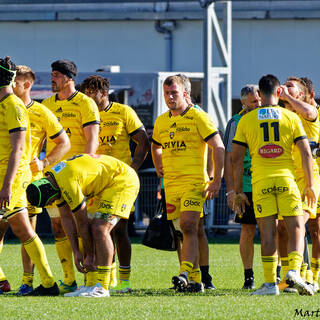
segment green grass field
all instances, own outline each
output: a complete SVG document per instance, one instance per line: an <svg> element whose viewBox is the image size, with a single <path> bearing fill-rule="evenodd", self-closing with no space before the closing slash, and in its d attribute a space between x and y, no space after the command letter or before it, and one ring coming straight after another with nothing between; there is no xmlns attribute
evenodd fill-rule
<svg viewBox="0 0 320 320"><path fill-rule="evenodd" d="M16 297L13 293L0 295L0 319L89 319L201 319L285 319L316 318L316 313L314 312L314 317L297 315L295 310L314 311L320 308L320 294L310 297L305 296L281 294L275 297L253 297L247 292L240 289L243 283L243 271L240 259L237 240L219 236L210 245L210 270L214 279L213 283L218 289L202 294L179 294L167 289L171 286L171 277L178 273L178 264L176 252L165 252L147 248L139 244L139 239L133 246L132 272L131 281L134 290L132 294L120 295L97 299L89 298L41 297ZM0 258L0 263L8 278L13 289L17 290L20 284L22 273L20 254L20 246L15 243L6 243ZM62 279L62 271L56 253L54 244L49 243L45 245L50 265L56 279ZM260 260L260 245L255 244L255 270L256 286L260 286L264 280ZM78 273L77 278L78 284L82 284L82 276ZM39 285L39 278L37 274L34 281Z"/></svg>

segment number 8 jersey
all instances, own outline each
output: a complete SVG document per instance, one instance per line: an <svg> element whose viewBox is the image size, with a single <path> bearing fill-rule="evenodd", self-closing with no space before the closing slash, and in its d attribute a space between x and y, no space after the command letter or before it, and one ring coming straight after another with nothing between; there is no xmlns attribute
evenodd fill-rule
<svg viewBox="0 0 320 320"><path fill-rule="evenodd" d="M248 147L252 162L252 184L263 179L267 176L268 178L280 176L285 176L294 177L294 166L292 153L294 144L301 139L307 138L303 127L299 118L295 113L278 106L264 106L248 113L240 119L233 142Z"/></svg>

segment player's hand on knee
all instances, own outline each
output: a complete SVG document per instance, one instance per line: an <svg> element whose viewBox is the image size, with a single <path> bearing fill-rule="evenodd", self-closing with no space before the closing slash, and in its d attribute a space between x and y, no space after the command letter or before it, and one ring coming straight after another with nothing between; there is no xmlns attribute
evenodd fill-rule
<svg viewBox="0 0 320 320"><path fill-rule="evenodd" d="M95 269L94 260L94 256L87 255L84 260L83 263L83 267L84 267L86 271L95 271L96 267Z"/></svg>
<svg viewBox="0 0 320 320"><path fill-rule="evenodd" d="M79 272L84 273L85 271L83 259L82 255L79 251L74 253L74 262L76 267Z"/></svg>

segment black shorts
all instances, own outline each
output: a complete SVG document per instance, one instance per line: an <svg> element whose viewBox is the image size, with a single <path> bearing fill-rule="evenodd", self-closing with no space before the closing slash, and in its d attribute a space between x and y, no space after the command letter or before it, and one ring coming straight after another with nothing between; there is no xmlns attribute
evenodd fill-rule
<svg viewBox="0 0 320 320"><path fill-rule="evenodd" d="M241 218L237 215L236 214L235 221L235 222L243 224L257 224L254 213L254 209L252 199L252 192L245 192L246 196L247 196L250 203L250 206L246 205L245 210L245 212Z"/></svg>

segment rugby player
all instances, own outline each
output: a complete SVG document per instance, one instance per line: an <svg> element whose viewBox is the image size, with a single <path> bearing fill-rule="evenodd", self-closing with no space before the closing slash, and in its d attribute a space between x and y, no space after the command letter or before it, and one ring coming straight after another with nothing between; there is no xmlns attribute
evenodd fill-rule
<svg viewBox="0 0 320 320"><path fill-rule="evenodd" d="M243 187L243 191L248 198L250 205L246 207L243 215L236 215L235 222L241 223L240 246L240 253L244 269L244 282L243 289L254 289L253 256L254 258L254 238L256 230L256 221L252 201L251 168L251 160L248 149L247 150L244 159ZM224 142L226 150L225 159L225 170L224 175L227 191L226 193L228 205L232 211L233 209L234 190L232 172L232 141L234 137L238 123L243 115L261 106L261 100L259 94L257 85L247 85L241 89L241 97L242 109L239 113L234 115L229 121L227 125L224 137Z"/></svg>
<svg viewBox="0 0 320 320"><path fill-rule="evenodd" d="M305 101L307 90L305 82L299 78L293 77L289 77L286 81L281 94L280 99L283 100L285 107L298 115L304 128L310 144L318 144L320 128L318 113L316 107L310 104ZM287 231L281 216L279 216L278 232L279 236L279 254L281 258L281 263L285 274L288 269L287 242L288 238ZM299 150L295 147L293 152L296 179L301 195L304 188L304 178ZM310 221L315 219L317 214L317 206L310 207L306 201L303 204L304 215L305 217L305 222ZM313 167L314 173L313 180L317 201L320 191L320 182L319 169L316 160L313 160ZM308 264L304 262L301 268L301 276L306 279L308 283L312 284L313 280L311 272L307 270ZM283 289L291 291L291 288L286 289L285 278L279 285L280 290ZM317 246L316 242L320 241L316 238L312 239L315 246L313 244L313 252Z"/></svg>
<svg viewBox="0 0 320 320"><path fill-rule="evenodd" d="M304 245L304 219L300 192L295 181L294 163L292 157L292 148L295 143L300 151L305 179L305 188L302 195L303 200L307 197L309 206L315 204L316 195L313 186L313 170L311 150L305 132L298 116L291 112L277 105L282 89L278 79L272 75L266 75L259 80L259 89L262 107L256 109L243 116L239 122L233 142L232 163L233 168L234 198L234 204L237 212L245 212L245 203L250 204L244 192L242 183L245 151L248 147L252 162L252 194L255 213L261 236L261 253L264 272L265 282L253 295L279 295L279 289L276 283L276 269L278 260L276 245L276 224L277 214L283 216L288 231L289 239L288 244L289 270L286 275L287 281L293 284L300 294L313 295L313 290L301 279L300 270Z"/></svg>
<svg viewBox="0 0 320 320"><path fill-rule="evenodd" d="M212 278L209 272L209 249L207 237L205 232L204 223L204 219L206 203L204 204L203 215L199 221L198 232L199 254L199 265L200 269L193 269L191 277L197 279L201 272L201 281L203 284L205 289L213 290L216 288L212 283ZM192 102L191 93L191 83L189 78L185 75L180 73L176 75L181 78L183 81L186 93L186 101L188 105L197 109L202 110L200 106L197 105ZM213 168L212 149L208 147L207 166L207 172L210 179L213 179ZM181 260L181 246L179 245L177 250L179 259L179 263ZM163 187L163 177L161 181ZM163 194L165 198L165 195L163 190ZM178 233L179 236L182 233Z"/></svg>
<svg viewBox="0 0 320 320"><path fill-rule="evenodd" d="M31 134L31 162L30 166L32 174L32 180L36 180L42 177L42 172L48 162L51 163L58 161L70 148L69 138L53 113L41 104L31 99L30 94L32 86L35 80L35 75L31 68L22 65L16 67L17 71L15 81L15 85L13 89L14 94L22 100L27 109L30 122ZM23 246L21 248L23 267L24 271L21 285L17 295L24 295L32 291L33 286L34 266L30 258L27 254ZM44 142L46 138L51 139L56 145L50 153L42 161L38 158ZM42 208L38 208L28 205L28 210L30 222L34 230L36 229L37 214L42 213ZM6 222L0 222L1 238L3 238L8 226Z"/></svg>
<svg viewBox="0 0 320 320"><path fill-rule="evenodd" d="M169 110L157 118L154 126L151 150L154 164L159 177L164 177L164 185L166 197L167 219L173 221L176 229L182 231L183 237L180 270L179 275L171 278L175 289L179 291L203 291L200 274L198 278L189 279L191 272L198 268L198 259L199 255L198 244L198 228L200 217L206 197L210 199L218 194L221 184L221 178L223 173L224 147L218 131L208 114L188 105L186 98L187 94L182 78L175 76L166 77L163 85L164 97ZM206 170L207 150L207 144L213 148L214 167L214 178L209 184L209 178Z"/></svg>
<svg viewBox="0 0 320 320"><path fill-rule="evenodd" d="M43 296L51 295L54 296L59 294L59 289L54 279L48 263L44 247L40 239L31 226L28 216L27 204L25 190L31 179L31 173L29 165L31 160L31 145L30 126L28 114L23 102L18 97L13 94L12 86L16 73L16 67L9 57L5 57L4 59L0 59L0 104L2 112L0 116L1 118L0 137L0 156L1 160L0 181L1 188L0 193L0 197L1 217L8 222L14 234L18 237L27 253L35 264L40 274L42 284L28 294L30 295Z"/></svg>
<svg viewBox="0 0 320 320"><path fill-rule="evenodd" d="M134 110L129 106L115 102L109 101L109 80L97 75L93 75L84 80L81 85L81 90L95 101L100 111L100 121L99 144L96 154L103 154L112 156L124 162L129 165L136 171L139 169L146 157L149 149L149 143L145 128ZM128 233L128 219L121 219L117 224L112 233L115 241L119 262L119 278L120 282L113 290L119 293L126 293L131 292L130 278L131 268L131 245ZM130 146L130 140L134 141L136 146L133 158L131 157ZM116 276L110 278L114 281L113 286L116 284ZM112 271L116 271L115 263L113 263ZM132 211L135 211L133 206Z"/></svg>
<svg viewBox="0 0 320 320"><path fill-rule="evenodd" d="M99 122L100 124L99 112L95 102L84 94L76 90L74 80L77 74L77 68L73 61L66 60L57 60L51 64L52 69L51 76L51 83L52 91L57 93L41 102L55 114L70 139L71 147L69 151L64 157L64 159L80 153L95 153L99 144ZM59 212L55 205L46 208L51 219L52 227L56 242L56 247L64 273L64 281L59 280L59 288L62 293L73 292L77 287L73 266L72 249L63 229L61 223ZM48 140L47 148L47 152L51 152L55 145L52 141ZM49 162L48 165L54 164Z"/></svg>
<svg viewBox="0 0 320 320"><path fill-rule="evenodd" d="M27 189L27 195L29 202L33 205L42 207L57 200L63 224L70 240L74 252L75 262L78 270L84 272L84 270L93 271L97 268L97 285L79 288L77 291L64 294L68 296L104 297L109 296L109 290L111 267L114 251L113 244L110 233L121 218L128 219L131 209L139 190L139 179L135 171L129 166L123 162L107 155L81 154L59 163L46 172L46 177L30 184ZM75 217L80 235L83 239L84 253L84 260L79 250L77 231L73 223L69 222ZM70 208L73 213L70 217Z"/></svg>
<svg viewBox="0 0 320 320"><path fill-rule="evenodd" d="M311 269L313 277L313 282L312 286L314 291L315 292L319 291L319 286L318 281L320 270L320 204L318 198L317 209L317 213L316 218L312 219L311 217L308 221L308 226L309 230L312 240L312 248ZM305 102L317 108L318 114L318 120L319 118L319 107L315 99L315 95L314 86L312 80L306 77L302 77L302 79L306 85ZM319 167L320 159L317 157L317 163ZM314 147L318 147L320 143L315 143Z"/></svg>

